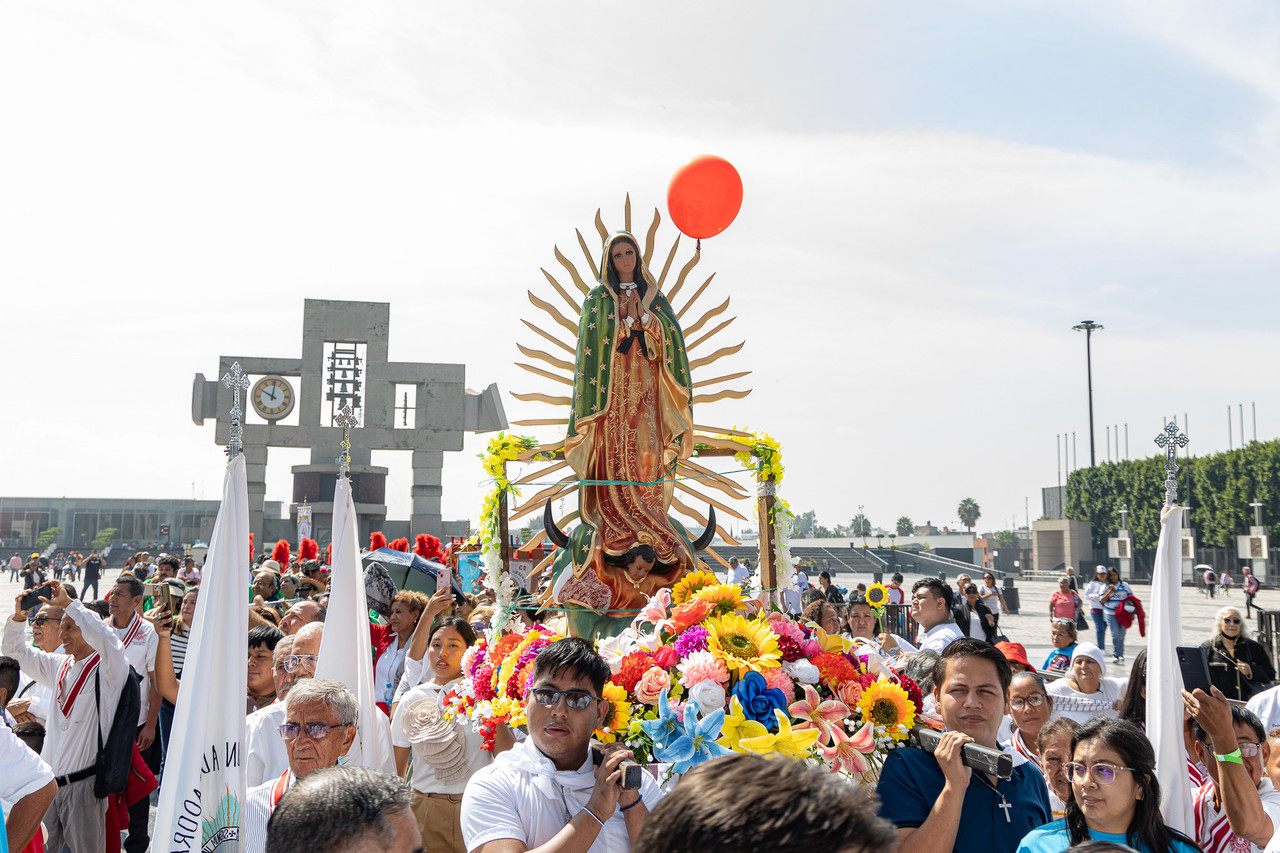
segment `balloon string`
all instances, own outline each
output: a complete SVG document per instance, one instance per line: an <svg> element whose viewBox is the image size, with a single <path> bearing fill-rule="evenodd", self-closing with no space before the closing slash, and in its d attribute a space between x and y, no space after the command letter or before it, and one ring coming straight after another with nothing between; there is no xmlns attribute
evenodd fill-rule
<svg viewBox="0 0 1280 853"><path fill-rule="evenodd" d="M699 237L696 242L696 250L695 248L696 253L700 253L701 241Z"/></svg>

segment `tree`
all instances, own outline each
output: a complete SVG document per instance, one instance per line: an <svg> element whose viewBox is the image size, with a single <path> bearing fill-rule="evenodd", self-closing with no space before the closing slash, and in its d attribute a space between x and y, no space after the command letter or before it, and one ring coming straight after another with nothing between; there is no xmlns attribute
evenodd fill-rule
<svg viewBox="0 0 1280 853"><path fill-rule="evenodd" d="M50 527L41 532L36 539L35 547L37 551L42 551L54 542L61 533L63 529L60 527Z"/></svg>
<svg viewBox="0 0 1280 853"><path fill-rule="evenodd" d="M871 525L868 519L862 514L858 514L852 520L850 524L850 536L860 536L869 535L871 530Z"/></svg>
<svg viewBox="0 0 1280 853"><path fill-rule="evenodd" d="M967 497L960 502L957 509L958 515L962 524L966 525L971 535L974 526L981 516L980 506L973 498Z"/></svg>
<svg viewBox="0 0 1280 853"><path fill-rule="evenodd" d="M816 525L813 529L813 538L820 539L833 538L835 534L828 528L822 525Z"/></svg>
<svg viewBox="0 0 1280 853"><path fill-rule="evenodd" d="M791 522L790 536L796 538L813 538L814 529L816 525L816 511L810 510L796 515Z"/></svg>
<svg viewBox="0 0 1280 853"><path fill-rule="evenodd" d="M117 528L104 528L98 532L92 541L91 546L95 549L101 549L107 547L111 542L118 535L119 531Z"/></svg>
<svg viewBox="0 0 1280 853"><path fill-rule="evenodd" d="M995 534L994 540L997 548L1015 548L1019 546L1019 539L1016 533L1011 530L1001 530Z"/></svg>
<svg viewBox="0 0 1280 853"><path fill-rule="evenodd" d="M914 526L912 520L907 516L901 516L896 523L896 532L898 536L911 536L914 532Z"/></svg>

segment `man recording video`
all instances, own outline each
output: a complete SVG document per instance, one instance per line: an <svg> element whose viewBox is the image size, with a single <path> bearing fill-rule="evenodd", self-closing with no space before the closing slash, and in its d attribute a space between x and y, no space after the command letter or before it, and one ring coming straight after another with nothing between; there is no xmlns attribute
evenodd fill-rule
<svg viewBox="0 0 1280 853"><path fill-rule="evenodd" d="M886 759L878 789L881 798L880 815L897 825L903 853L1013 853L1027 832L1052 820L1045 781L1032 763L1015 766L1008 780L973 771L962 763L962 747L969 742L998 750L997 733L1005 712L1007 691L1013 674L1002 652L980 641L962 637L947 646L934 669L935 698L946 729L933 755L915 747L893 750Z"/></svg>

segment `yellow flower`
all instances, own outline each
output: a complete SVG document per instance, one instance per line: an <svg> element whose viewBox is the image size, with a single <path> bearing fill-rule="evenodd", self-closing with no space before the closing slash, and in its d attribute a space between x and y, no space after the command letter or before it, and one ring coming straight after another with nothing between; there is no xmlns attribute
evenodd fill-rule
<svg viewBox="0 0 1280 853"><path fill-rule="evenodd" d="M874 583L866 589L865 597L868 604L874 611L882 608L890 602L890 596L887 587L880 583Z"/></svg>
<svg viewBox="0 0 1280 853"><path fill-rule="evenodd" d="M814 634L814 638L822 651L837 654L843 654L849 652L854 645L851 639L838 634L830 635L822 628L813 622L806 622Z"/></svg>
<svg viewBox="0 0 1280 853"><path fill-rule="evenodd" d="M767 729L763 724L747 718L738 697L733 697L731 701L730 712L726 714L721 731L721 735L716 742L723 746L740 753L747 753L740 743L743 738L757 738L769 733Z"/></svg>
<svg viewBox="0 0 1280 853"><path fill-rule="evenodd" d="M810 757L812 748L821 733L818 729L793 729L787 717L781 710L775 709L775 714L778 724L777 734L769 733L755 737L739 739L740 746L747 751L759 754L778 753L796 760Z"/></svg>
<svg viewBox="0 0 1280 853"><path fill-rule="evenodd" d="M599 742L606 744L615 742L620 735L624 736L630 724L631 712L631 706L625 688L610 681L606 683L602 692L604 699L608 701L610 707L604 723L601 728L595 731L594 736Z"/></svg>
<svg viewBox="0 0 1280 853"><path fill-rule="evenodd" d="M715 575L707 571L698 570L687 574L672 587L672 601L675 606L681 604L703 589L718 585L718 580Z"/></svg>
<svg viewBox="0 0 1280 853"><path fill-rule="evenodd" d="M693 598L706 600L713 605L712 615L722 615L745 609L746 605L743 600L740 586L733 584L718 584L702 588L694 594Z"/></svg>
<svg viewBox="0 0 1280 853"><path fill-rule="evenodd" d="M776 635L768 626L767 621L749 620L734 613L719 617L712 617L704 623L708 631L708 648L718 658L724 661L726 667L740 677L750 670L759 671L780 666L781 653Z"/></svg>
<svg viewBox="0 0 1280 853"><path fill-rule="evenodd" d="M896 740L903 740L906 736L906 730L914 724L915 708L905 690L898 684L882 679L874 682L865 689L857 706L861 712L863 721L886 727L888 733Z"/></svg>

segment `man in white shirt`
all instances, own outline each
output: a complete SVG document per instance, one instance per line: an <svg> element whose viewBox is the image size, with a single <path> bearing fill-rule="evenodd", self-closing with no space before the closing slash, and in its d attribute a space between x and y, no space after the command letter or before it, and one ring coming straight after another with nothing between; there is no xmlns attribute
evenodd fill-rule
<svg viewBox="0 0 1280 853"><path fill-rule="evenodd" d="M949 644L964 636L959 626L955 624L952 610L953 592L949 585L937 578L923 578L915 583L912 588L911 614L924 633L918 636L918 649L942 653ZM887 651L892 651L898 647L892 634L881 634L881 646Z"/></svg>
<svg viewBox="0 0 1280 853"><path fill-rule="evenodd" d="M40 683L55 688L55 699L46 733L42 755L60 785L44 819L49 832L46 849L60 851L65 843L73 853L100 853L105 847L105 800L94 797L94 769L100 737L105 740L111 728L121 690L128 676L129 664L120 641L109 625L77 600L72 600L60 583L54 580L49 602L65 610L60 631L66 654L52 654L29 646L25 640L26 611L21 608L21 598L16 598L14 615L5 622L0 650L19 661L20 665Z"/></svg>
<svg viewBox="0 0 1280 853"><path fill-rule="evenodd" d="M248 786L253 787L278 778L288 767L288 757L285 743L278 733L278 727L285 722L285 698L299 680L313 678L323 632L323 623L310 623L294 636L281 639L276 646L273 668L277 698L275 702L249 715L246 722L246 776Z"/></svg>
<svg viewBox="0 0 1280 853"><path fill-rule="evenodd" d="M40 684L23 672L17 696L8 703L8 712L17 722L33 719L46 727L53 698L53 689ZM32 626L32 638L36 648L55 654L63 654L60 637L60 623L64 613L62 608L44 604L29 621Z"/></svg>
<svg viewBox="0 0 1280 853"><path fill-rule="evenodd" d="M141 704L138 722L137 748L152 773L159 775L161 758L157 734L157 722L162 701L156 688L155 671L158 637L153 627L140 615L145 592L142 582L126 575L118 579L108 592L109 617L108 624L120 640L130 665L145 678L139 686ZM150 804L148 798L142 798L129 807L129 831L123 846L125 853L145 853L149 846L148 826Z"/></svg>
<svg viewBox="0 0 1280 853"><path fill-rule="evenodd" d="M620 763L634 756L620 744L610 744L599 752L591 746L592 732L606 720L609 705L600 697L611 670L586 640L566 637L543 650L535 660L531 684L525 702L529 737L473 775L463 795L461 824L468 853L628 853L651 806L656 806L663 795L652 777L643 773L640 791L621 788Z"/></svg>
<svg viewBox="0 0 1280 853"><path fill-rule="evenodd" d="M246 795L244 819L245 838L244 853L261 853L265 849L268 820L287 790L298 780L317 770L337 765L340 758L346 754L357 734L358 703L353 694L340 682L309 678L292 688L284 702L284 732L277 731L277 736L286 744L288 765L282 774L250 789Z"/></svg>
<svg viewBox="0 0 1280 853"><path fill-rule="evenodd" d="M741 565L736 557L730 560L729 584L743 587L745 592L745 585L749 577L749 573L746 568Z"/></svg>
<svg viewBox="0 0 1280 853"><path fill-rule="evenodd" d="M4 811L4 824L9 850L21 852L39 830L41 820L58 791L51 768L6 726L0 726L0 765L5 770L0 776L0 798Z"/></svg>
<svg viewBox="0 0 1280 853"><path fill-rule="evenodd" d="M1100 565L1096 567L1095 578L1086 585L1083 596L1089 605L1090 615L1094 625L1096 634L1096 644L1101 650L1106 648L1105 640L1107 627L1102 597L1106 592L1108 571L1106 567Z"/></svg>
<svg viewBox="0 0 1280 853"><path fill-rule="evenodd" d="M1264 766L1270 751L1261 722L1249 711L1231 706L1218 688L1212 688L1209 695L1198 689L1192 693L1183 692L1184 700L1195 721L1196 755L1212 778L1193 793L1194 838L1205 853L1260 853L1269 846L1280 823L1280 793L1264 774Z"/></svg>

